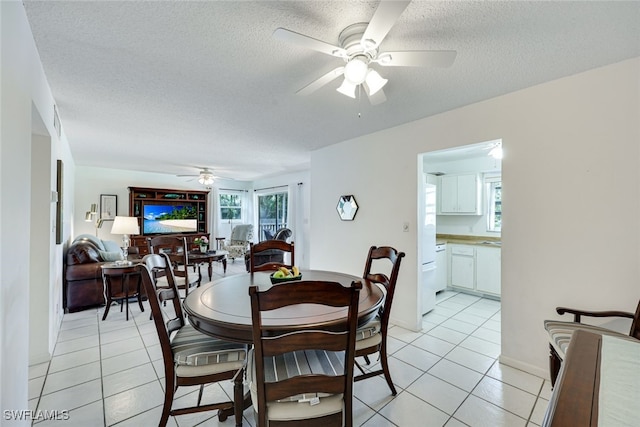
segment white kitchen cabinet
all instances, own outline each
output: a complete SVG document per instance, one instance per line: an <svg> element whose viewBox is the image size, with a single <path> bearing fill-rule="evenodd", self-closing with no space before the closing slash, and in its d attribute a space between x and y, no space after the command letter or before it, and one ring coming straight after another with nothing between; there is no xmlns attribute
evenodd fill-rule
<svg viewBox="0 0 640 427"><path fill-rule="evenodd" d="M458 244L447 244L448 250L449 262L448 268L449 286L463 290L468 290L474 293L496 296L500 296L501 290L501 248L493 246Z"/></svg>
<svg viewBox="0 0 640 427"><path fill-rule="evenodd" d="M476 290L480 292L492 294L496 295L500 295L501 291L501 249L494 247L476 247Z"/></svg>
<svg viewBox="0 0 640 427"><path fill-rule="evenodd" d="M438 191L439 200L438 209L438 214L449 215L481 215L481 183L479 174L460 174L458 175L445 175L440 177Z"/></svg>
<svg viewBox="0 0 640 427"><path fill-rule="evenodd" d="M452 244L454 245L447 245L450 246L450 264L449 262L450 272L449 277L451 286L473 290L475 287L475 254L473 246Z"/></svg>

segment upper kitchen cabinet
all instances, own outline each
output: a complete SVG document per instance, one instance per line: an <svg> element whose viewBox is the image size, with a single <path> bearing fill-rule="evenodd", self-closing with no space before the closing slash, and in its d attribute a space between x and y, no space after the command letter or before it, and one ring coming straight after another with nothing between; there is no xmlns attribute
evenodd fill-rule
<svg viewBox="0 0 640 427"><path fill-rule="evenodd" d="M439 201L437 213L441 215L481 215L481 180L479 174L471 173L469 174L445 175L439 177L439 184L438 191Z"/></svg>

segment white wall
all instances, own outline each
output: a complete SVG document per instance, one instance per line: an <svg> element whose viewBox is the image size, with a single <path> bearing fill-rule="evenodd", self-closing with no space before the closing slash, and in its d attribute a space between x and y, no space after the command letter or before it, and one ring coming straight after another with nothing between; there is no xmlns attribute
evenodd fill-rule
<svg viewBox="0 0 640 427"><path fill-rule="evenodd" d="M72 206L74 164L64 135L59 139L53 126L53 99L41 66L22 4L18 1L1 1L0 9L0 217L0 409L5 410L27 409L29 345L30 327L29 302L31 298L47 298L56 292L61 297L62 257L64 245L55 245L55 229L42 236L40 245L49 245L50 260L42 264L52 268L48 283L41 287L43 295L30 295L30 221L33 216L44 215L49 223L52 210L45 207L41 213L32 209L30 194L32 187L32 133L39 133L33 127L36 120L32 116L32 108L42 120L42 125L51 138L51 165L58 158L63 160L68 174L63 194L66 207ZM55 310L56 299L52 298L43 313L35 313L35 334L43 337L41 328L50 329L48 342L55 342L62 313ZM71 211L66 211L63 220L63 236L66 243L71 233ZM44 182L40 188L55 188L55 182ZM30 425L28 421L11 423L13 425ZM44 180L52 178L49 173L39 176Z"/></svg>
<svg viewBox="0 0 640 427"><path fill-rule="evenodd" d="M389 244L408 253L400 274L392 318L393 322L418 329L416 232L402 233L402 221L408 220L412 228L416 225L417 154L424 152L502 138L504 151L502 166L504 208L502 238L502 361L542 375L547 375L547 338L541 322L546 318L553 318L557 305L633 311L640 297L639 257L640 253L640 87L640 58L630 60L540 85L328 147L312 153L311 264L313 268L325 268L360 274L369 244ZM354 194L360 207L355 222L341 222L334 211L339 194Z"/></svg>

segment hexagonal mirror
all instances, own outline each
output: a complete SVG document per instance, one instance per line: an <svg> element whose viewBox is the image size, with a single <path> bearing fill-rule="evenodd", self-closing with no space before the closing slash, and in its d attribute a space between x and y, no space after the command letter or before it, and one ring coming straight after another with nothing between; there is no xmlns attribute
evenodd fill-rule
<svg viewBox="0 0 640 427"><path fill-rule="evenodd" d="M353 195L344 195L340 197L336 208L341 220L348 221L353 220L355 216L358 209L358 206Z"/></svg>

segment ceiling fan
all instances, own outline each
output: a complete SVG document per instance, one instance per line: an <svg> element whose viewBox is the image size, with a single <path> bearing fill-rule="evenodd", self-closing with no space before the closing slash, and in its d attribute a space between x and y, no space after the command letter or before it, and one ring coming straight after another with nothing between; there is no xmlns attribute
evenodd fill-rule
<svg viewBox="0 0 640 427"><path fill-rule="evenodd" d="M431 51L400 51L380 52L379 47L385 37L411 1L381 0L370 22L349 25L339 35L339 47L284 28L277 28L273 34L275 38L342 59L346 65L335 68L296 92L299 95L308 95L342 75L344 79L337 91L352 98L356 98L356 89L362 85L371 103L375 106L385 101L386 97L382 89L387 82L371 65L377 64L383 67L394 66L408 66L421 67L425 66L448 67L452 65L456 56L456 51L449 50Z"/></svg>
<svg viewBox="0 0 640 427"><path fill-rule="evenodd" d="M201 168L199 174L180 174L175 176L182 177L197 177L199 183L203 185L208 186L212 185L215 179L222 178L213 174L213 172L208 168Z"/></svg>

